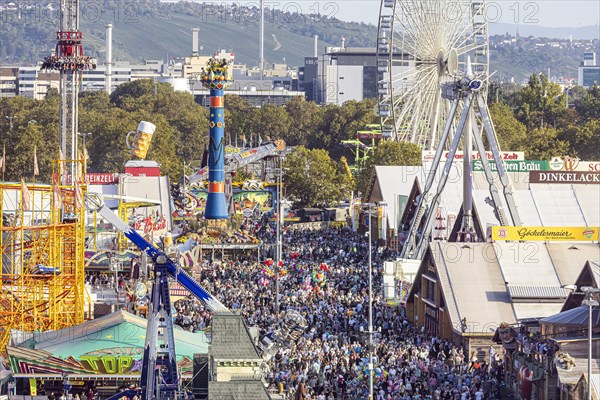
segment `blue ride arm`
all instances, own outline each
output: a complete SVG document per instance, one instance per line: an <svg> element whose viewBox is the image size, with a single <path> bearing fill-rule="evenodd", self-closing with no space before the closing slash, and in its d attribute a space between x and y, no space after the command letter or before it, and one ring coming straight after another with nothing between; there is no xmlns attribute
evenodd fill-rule
<svg viewBox="0 0 600 400"><path fill-rule="evenodd" d="M231 311L204 289L188 274L179 268L175 262L155 246L139 234L130 226L125 223L111 210L102 203L100 207L96 206L95 211L110 222L114 227L120 231L132 242L154 260L159 256L164 256L167 260L167 270L170 275L196 297L205 304L210 311L221 314L231 314Z"/></svg>

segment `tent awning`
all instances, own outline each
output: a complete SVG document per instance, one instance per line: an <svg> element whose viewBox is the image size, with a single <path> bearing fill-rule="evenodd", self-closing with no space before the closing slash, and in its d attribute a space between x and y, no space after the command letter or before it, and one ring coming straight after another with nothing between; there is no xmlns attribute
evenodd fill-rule
<svg viewBox="0 0 600 400"><path fill-rule="evenodd" d="M561 325L589 325L589 306L580 306L570 310L559 313L543 319L539 322L546 324ZM596 306L592 308L592 322L593 326L600 326L600 307Z"/></svg>

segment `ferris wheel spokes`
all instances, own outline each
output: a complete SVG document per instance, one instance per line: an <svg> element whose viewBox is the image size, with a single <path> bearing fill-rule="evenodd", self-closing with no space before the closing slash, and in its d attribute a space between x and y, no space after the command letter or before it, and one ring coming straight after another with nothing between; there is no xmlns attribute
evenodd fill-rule
<svg viewBox="0 0 600 400"><path fill-rule="evenodd" d="M441 96L441 85L460 77L458 71L465 70L467 57L471 58L474 73L482 82L487 82L488 56L487 23L485 19L485 0L382 0L378 33L378 66L383 66L384 72L379 75L379 104L382 132L396 140L408 140L431 149L437 146L439 132L445 124L448 114L442 110L448 110L448 100Z"/></svg>

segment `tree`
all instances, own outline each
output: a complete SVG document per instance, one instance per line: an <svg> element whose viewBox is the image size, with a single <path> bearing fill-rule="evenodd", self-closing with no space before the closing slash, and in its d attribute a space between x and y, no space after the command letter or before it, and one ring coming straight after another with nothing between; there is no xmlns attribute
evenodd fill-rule
<svg viewBox="0 0 600 400"><path fill-rule="evenodd" d="M323 116L321 126L317 134L309 140L308 148L327 148L332 158L338 159L343 155L349 156L346 149L342 146L341 141L350 139L355 137L357 131L365 129L365 126L376 122L377 117L374 111L376 103L374 99L366 99L359 102L353 100L345 102L342 106L331 104L323 107Z"/></svg>
<svg viewBox="0 0 600 400"><path fill-rule="evenodd" d="M9 181L17 181L22 178L29 179L33 178L33 159L34 147L37 147L37 157L40 174L36 179L40 181L49 181L51 175L52 165L51 161L56 159L58 148L58 99L38 101L19 96L13 98L0 100L0 145L5 145L6 151L6 170L5 179Z"/></svg>
<svg viewBox="0 0 600 400"><path fill-rule="evenodd" d="M249 133L250 133L255 109L248 104L244 99L236 95L225 95L225 132L226 142L237 143L241 145L245 134L246 136L246 140L249 140Z"/></svg>
<svg viewBox="0 0 600 400"><path fill-rule="evenodd" d="M153 114L147 117L143 115L143 118L153 122L156 126L156 130L154 135L147 155L147 159L157 161L161 166L161 171L164 175L168 175L173 179L177 179L182 176L183 166L181 158L176 156L177 140L177 131L166 119L163 114Z"/></svg>
<svg viewBox="0 0 600 400"><path fill-rule="evenodd" d="M339 176L338 169L325 150L321 149L315 149L311 150L299 145L285 159L283 177L286 189L286 195L294 202L294 206L300 208L318 206L327 206L339 201L345 197L344 188L339 186L340 182L345 181L345 178Z"/></svg>
<svg viewBox="0 0 600 400"><path fill-rule="evenodd" d="M361 171L359 176L358 189L361 194L366 194L371 180L375 171L375 166L417 166L421 165L422 155L422 150L418 145L408 142L383 141L377 145L374 150L372 156L367 159L364 167Z"/></svg>
<svg viewBox="0 0 600 400"><path fill-rule="evenodd" d="M194 97L188 93L171 91L169 92L164 92L159 95L155 104L154 113L163 115L173 131L173 141L175 145L176 153L176 157L181 161L188 163L194 160L200 160L207 142L209 134L208 117L208 110L196 103Z"/></svg>
<svg viewBox="0 0 600 400"><path fill-rule="evenodd" d="M128 111L143 111L150 112L154 109L156 100L159 96L169 92L173 92L172 86L168 83L155 82L150 79L143 79L119 85L111 94L110 98L112 103L119 108Z"/></svg>
<svg viewBox="0 0 600 400"><path fill-rule="evenodd" d="M519 120L526 125L529 130L533 129L537 127L554 126L558 114L566 108L566 97L563 93L562 88L557 84L550 81L546 75L542 74L538 75L534 73L530 78L527 86L517 94L516 107L516 115Z"/></svg>
<svg viewBox="0 0 600 400"><path fill-rule="evenodd" d="M525 153L526 159L533 160L548 160L555 156L566 155L570 153L569 146L567 142L558 139L558 133L554 128L548 127L543 128L537 128L528 132L526 140Z"/></svg>
<svg viewBox="0 0 600 400"><path fill-rule="evenodd" d="M316 103L306 101L303 96L298 96L286 103L285 109L291 121L290 127L283 138L288 145L295 146L301 145L307 146L310 138L317 134L322 117L322 109Z"/></svg>
<svg viewBox="0 0 600 400"><path fill-rule="evenodd" d="M569 143L572 150L576 156L582 160L599 160L600 126L600 118L594 118L582 124L574 123L559 132L558 138L563 141Z"/></svg>
<svg viewBox="0 0 600 400"><path fill-rule="evenodd" d="M83 109L101 111L106 111L113 106L110 101L109 95L104 91L88 91L80 93L79 98L79 108Z"/></svg>
<svg viewBox="0 0 600 400"><path fill-rule="evenodd" d="M595 119L600 119L600 86L596 85L587 90L587 92L581 99L575 101L575 108L580 117L587 121Z"/></svg>
<svg viewBox="0 0 600 400"><path fill-rule="evenodd" d="M105 172L116 173L122 171L124 163L131 158L130 154L125 142L125 137L129 131L136 131L138 122L133 114L118 108L112 108L105 112L98 112L94 110L86 110L80 119L85 132L93 132L86 144L91 159L88 165L89 172ZM151 146L157 145L153 137L153 142Z"/></svg>
<svg viewBox="0 0 600 400"><path fill-rule="evenodd" d="M283 107L272 105L274 104L266 104L255 111L251 129L254 131L249 133L255 137L258 135L264 140L268 138L275 139L285 137L290 128L292 122L289 116Z"/></svg>
<svg viewBox="0 0 600 400"><path fill-rule="evenodd" d="M489 107L491 118L494 124L497 138L499 142L500 148L506 151L520 151L524 149L527 132L526 126L518 120L515 117L511 108L503 103L495 103Z"/></svg>
<svg viewBox="0 0 600 400"><path fill-rule="evenodd" d="M490 82L488 90L488 104L491 105L498 103L502 103L512 107L516 107L516 99L517 95L522 89L519 84L507 82L508 83L494 82Z"/></svg>

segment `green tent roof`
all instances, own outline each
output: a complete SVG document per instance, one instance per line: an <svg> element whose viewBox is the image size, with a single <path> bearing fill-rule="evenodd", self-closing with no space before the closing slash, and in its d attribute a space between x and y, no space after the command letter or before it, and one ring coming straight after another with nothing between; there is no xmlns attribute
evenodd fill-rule
<svg viewBox="0 0 600 400"><path fill-rule="evenodd" d="M64 358L71 356L77 359L82 355L101 355L105 354L142 355L145 342L147 320L122 310L93 320L87 321L76 326L60 330L35 333L33 340L33 349L46 351L57 357ZM193 359L194 353L207 353L209 344L206 336L203 332L193 333L175 327L175 340L177 359L186 357Z"/></svg>

